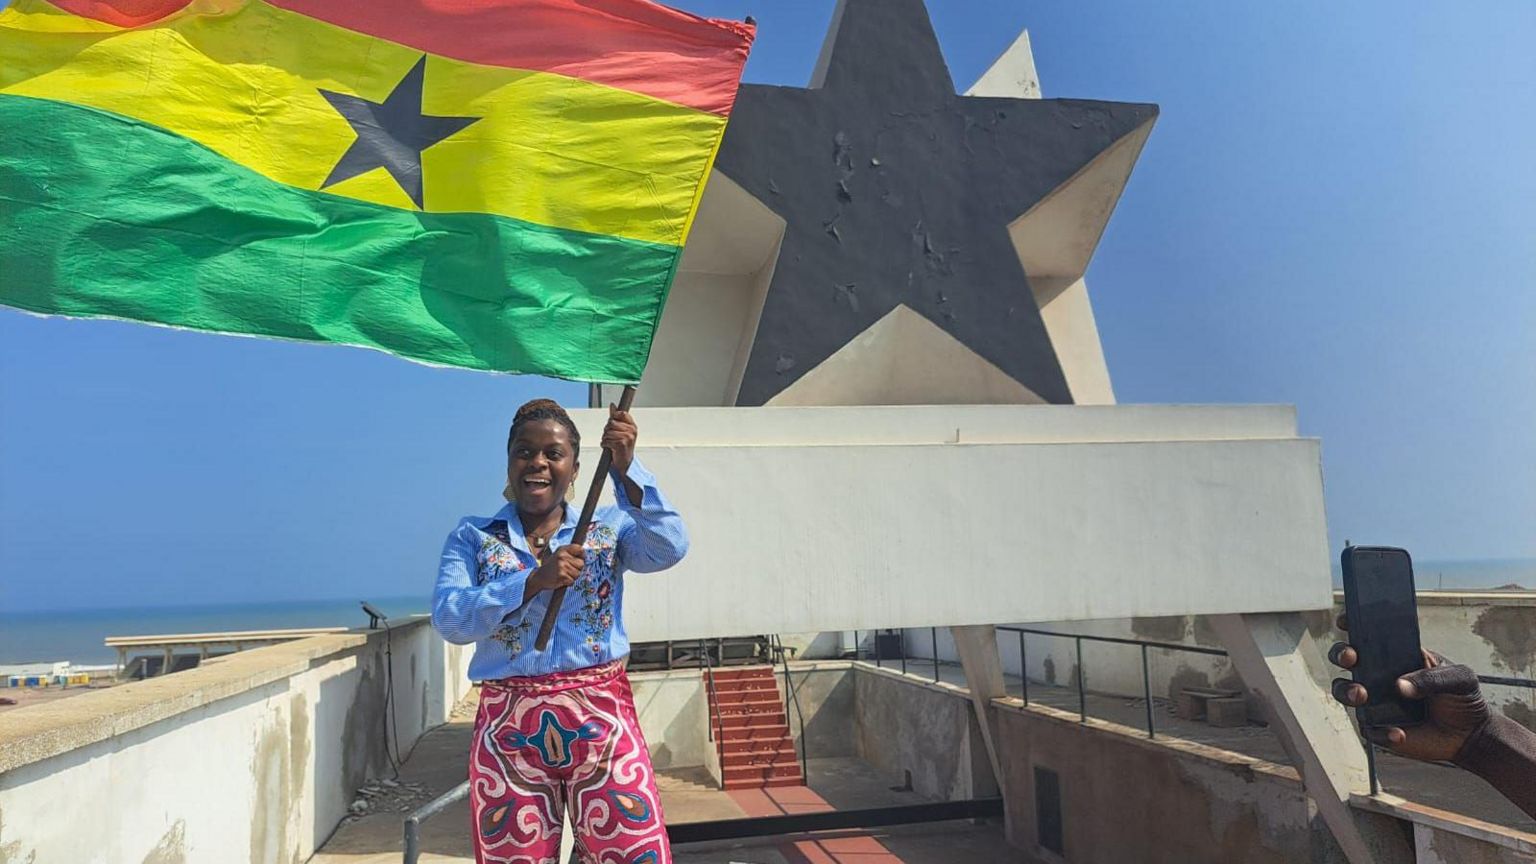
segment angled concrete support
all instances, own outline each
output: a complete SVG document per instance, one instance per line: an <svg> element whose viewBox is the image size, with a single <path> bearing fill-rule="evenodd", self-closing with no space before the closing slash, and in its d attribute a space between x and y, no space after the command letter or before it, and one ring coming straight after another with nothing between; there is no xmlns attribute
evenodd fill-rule
<svg viewBox="0 0 1536 864"><path fill-rule="evenodd" d="M995 627L988 625L950 627L962 666L991 767L999 789L1006 799L1005 777L995 739L990 707L992 700L1006 695L1002 665L996 639Z"/></svg>
<svg viewBox="0 0 1536 864"><path fill-rule="evenodd" d="M1350 795L1368 793L1367 757L1344 709L1333 701L1321 683L1333 676L1309 635L1300 614L1293 613L1214 615L1209 619L1246 686L1260 694L1271 711L1272 726L1297 762L1306 790L1351 864L1412 864L1415 855L1402 835L1382 828L1351 809Z"/></svg>

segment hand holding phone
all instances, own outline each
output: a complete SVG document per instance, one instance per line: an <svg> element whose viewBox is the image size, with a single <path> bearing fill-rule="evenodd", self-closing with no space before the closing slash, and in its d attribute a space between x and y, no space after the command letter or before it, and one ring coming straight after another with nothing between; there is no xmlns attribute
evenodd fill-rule
<svg viewBox="0 0 1536 864"><path fill-rule="evenodd" d="M1399 688L1397 679L1427 667L1421 644L1411 559L1406 550L1390 547L1350 547L1341 554L1346 612L1354 661L1350 666L1354 682L1363 687L1368 699L1355 707L1361 728L1418 726L1425 721L1426 712L1424 700L1407 697Z"/></svg>

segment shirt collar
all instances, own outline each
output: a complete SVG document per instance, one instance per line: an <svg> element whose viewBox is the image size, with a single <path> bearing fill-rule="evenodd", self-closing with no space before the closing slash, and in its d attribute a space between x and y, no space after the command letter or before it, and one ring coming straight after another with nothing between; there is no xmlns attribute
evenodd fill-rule
<svg viewBox="0 0 1536 864"><path fill-rule="evenodd" d="M491 519L505 521L508 527L508 535L516 549L532 554L523 532L520 518L513 503L507 503ZM563 543L569 541L580 518L580 509L574 502L564 502L564 519L551 540Z"/></svg>

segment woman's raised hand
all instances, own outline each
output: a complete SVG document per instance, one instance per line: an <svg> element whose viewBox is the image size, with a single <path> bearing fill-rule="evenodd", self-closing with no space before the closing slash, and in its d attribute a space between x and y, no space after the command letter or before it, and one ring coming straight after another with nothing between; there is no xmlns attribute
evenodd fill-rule
<svg viewBox="0 0 1536 864"><path fill-rule="evenodd" d="M601 446L612 453L612 467L622 475L626 474L634 458L637 435L637 427L631 413L619 410L616 405L610 404L610 417L604 429L601 441Z"/></svg>

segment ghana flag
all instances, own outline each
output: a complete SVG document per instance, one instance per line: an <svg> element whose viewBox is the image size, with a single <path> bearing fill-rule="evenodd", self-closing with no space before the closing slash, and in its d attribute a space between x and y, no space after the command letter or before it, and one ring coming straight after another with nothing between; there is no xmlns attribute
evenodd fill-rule
<svg viewBox="0 0 1536 864"><path fill-rule="evenodd" d="M638 381L698 202L732 107L753 35L751 24L705 19L640 0L17 0L0 12L0 303L41 314L129 319L192 329L372 347L426 363L615 383Z"/></svg>

